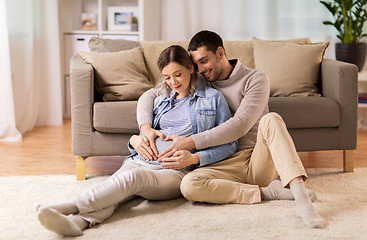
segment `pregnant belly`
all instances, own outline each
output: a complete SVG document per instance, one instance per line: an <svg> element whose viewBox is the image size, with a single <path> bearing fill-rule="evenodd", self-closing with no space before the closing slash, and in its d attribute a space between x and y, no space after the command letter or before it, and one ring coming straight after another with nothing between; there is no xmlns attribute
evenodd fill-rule
<svg viewBox="0 0 367 240"><path fill-rule="evenodd" d="M160 153L171 145L172 141L173 140L166 141L162 141L159 137L155 139L155 143L158 153Z"/></svg>

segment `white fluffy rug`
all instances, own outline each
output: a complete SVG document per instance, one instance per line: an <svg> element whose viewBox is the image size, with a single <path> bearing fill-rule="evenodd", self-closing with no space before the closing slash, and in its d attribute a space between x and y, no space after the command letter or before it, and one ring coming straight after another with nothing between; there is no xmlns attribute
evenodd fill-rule
<svg viewBox="0 0 367 240"><path fill-rule="evenodd" d="M319 199L314 205L328 223L325 229L308 229L294 213L295 206L293 201L275 201L252 205L220 205L202 204L189 202L182 198L170 201L149 201L139 198L122 205L118 208L112 218L104 223L84 231L84 235L76 239L166 239L173 240L186 239L190 240L197 239L228 239L232 240L241 239L367 239L367 168L361 168L352 173L343 173L338 169L308 169L309 179L305 185L317 193ZM0 239L60 239L63 238L43 228L39 223L33 209L34 203L49 204L69 200L77 193L103 180L107 177L95 177L85 181L76 181L75 176L63 175L55 176L41 176L7 177L0 178Z"/></svg>

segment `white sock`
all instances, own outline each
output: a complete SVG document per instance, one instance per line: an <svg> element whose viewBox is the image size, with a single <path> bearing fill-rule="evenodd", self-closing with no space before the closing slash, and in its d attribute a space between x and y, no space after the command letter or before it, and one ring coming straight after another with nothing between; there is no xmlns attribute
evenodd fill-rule
<svg viewBox="0 0 367 240"><path fill-rule="evenodd" d="M261 188L264 195L264 200L295 200L295 198L291 190L290 189L284 188L280 180L274 180L266 187ZM317 200L317 198L316 193L308 189L306 189L306 191L308 195L312 202Z"/></svg>
<svg viewBox="0 0 367 240"><path fill-rule="evenodd" d="M70 216L66 216L51 208L46 208L41 207L39 210L38 214L38 218L41 224L47 229L63 236L78 236L82 235L82 230L80 226L75 222L75 217L77 217L72 215Z"/></svg>
<svg viewBox="0 0 367 240"><path fill-rule="evenodd" d="M306 192L306 189L303 181L295 181L297 182L293 182L293 183L290 187L295 197L296 209L296 215L302 218L303 222L309 227L314 228L323 228L325 225L325 221L317 212L315 208L314 208L308 195Z"/></svg>
<svg viewBox="0 0 367 240"><path fill-rule="evenodd" d="M38 204L35 205L35 210L37 213L39 209L42 208L48 208L53 209L59 212L60 213L65 214L63 215L75 214L79 213L79 210L76 205L72 202L64 202L66 203L61 203L52 205L44 206L44 207Z"/></svg>

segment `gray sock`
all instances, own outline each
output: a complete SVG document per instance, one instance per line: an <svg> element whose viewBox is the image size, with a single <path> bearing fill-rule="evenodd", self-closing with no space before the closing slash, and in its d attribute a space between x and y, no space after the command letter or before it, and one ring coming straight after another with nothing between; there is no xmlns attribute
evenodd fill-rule
<svg viewBox="0 0 367 240"><path fill-rule="evenodd" d="M325 225L325 221L317 212L315 208L314 208L308 195L306 192L306 189L303 181L297 181L292 183L290 187L295 197L296 209L296 215L302 218L303 222L309 227L314 228L323 228Z"/></svg>
<svg viewBox="0 0 367 240"><path fill-rule="evenodd" d="M261 188L264 196L264 200L295 200L295 198L291 190L283 187L283 186L280 180L274 180L266 187ZM317 198L316 194L312 191L308 189L306 189L306 191L311 201L315 201L318 199Z"/></svg>

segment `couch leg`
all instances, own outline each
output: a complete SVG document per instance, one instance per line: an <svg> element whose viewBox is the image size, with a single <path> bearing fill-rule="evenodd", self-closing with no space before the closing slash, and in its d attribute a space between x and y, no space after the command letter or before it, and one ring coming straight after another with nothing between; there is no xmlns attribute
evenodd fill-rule
<svg viewBox="0 0 367 240"><path fill-rule="evenodd" d="M79 157L81 156L77 157L76 158L76 170L77 180L85 180L86 178L86 164L85 162L86 158L84 157Z"/></svg>
<svg viewBox="0 0 367 240"><path fill-rule="evenodd" d="M353 164L354 157L353 152L353 150L343 150L343 168L344 172L353 172L354 169Z"/></svg>

